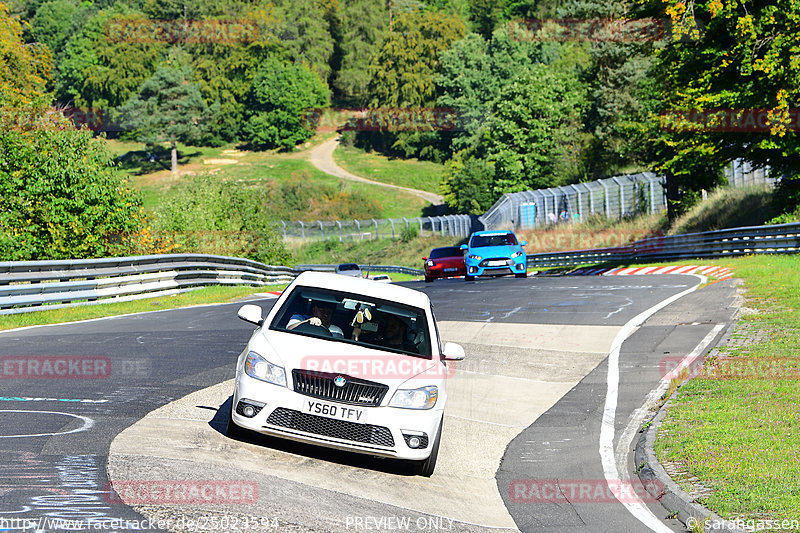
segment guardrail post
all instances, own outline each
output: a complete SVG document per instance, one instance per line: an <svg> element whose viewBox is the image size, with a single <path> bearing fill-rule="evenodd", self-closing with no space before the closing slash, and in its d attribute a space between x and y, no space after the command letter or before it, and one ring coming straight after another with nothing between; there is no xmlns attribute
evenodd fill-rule
<svg viewBox="0 0 800 533"><path fill-rule="evenodd" d="M324 231L323 224L321 220L318 220L319 225L321 233L322 239L323 240L325 240L325 236Z"/></svg>
<svg viewBox="0 0 800 533"><path fill-rule="evenodd" d="M359 221L356 219L354 219L355 224L356 224L359 236L359 240L363 240L363 236L361 232L361 229Z"/></svg>
<svg viewBox="0 0 800 533"><path fill-rule="evenodd" d="M285 240L287 237L286 223L282 220L280 221L283 227L283 236Z"/></svg>
<svg viewBox="0 0 800 533"><path fill-rule="evenodd" d="M395 228L394 223L392 219L389 219L391 225L392 237L393 241L395 238Z"/></svg>
<svg viewBox="0 0 800 533"><path fill-rule="evenodd" d="M304 223L301 221L299 221L301 228L302 239L305 239Z"/></svg>
<svg viewBox="0 0 800 533"><path fill-rule="evenodd" d="M422 219L421 217L417 217L419 224L420 232L420 236L423 236L423 224Z"/></svg>
<svg viewBox="0 0 800 533"><path fill-rule="evenodd" d="M620 190L620 206L619 211L620 217L618 218L623 218L625 205L624 198L624 184L616 177L610 178L619 186Z"/></svg>
<svg viewBox="0 0 800 533"><path fill-rule="evenodd" d="M377 240L378 238L378 222L374 218L370 219L373 221L375 228L375 233L374 240Z"/></svg>
<svg viewBox="0 0 800 533"><path fill-rule="evenodd" d="M337 223L339 230L339 241L342 242L343 242L342 229L342 225L340 221L338 220L334 221Z"/></svg>

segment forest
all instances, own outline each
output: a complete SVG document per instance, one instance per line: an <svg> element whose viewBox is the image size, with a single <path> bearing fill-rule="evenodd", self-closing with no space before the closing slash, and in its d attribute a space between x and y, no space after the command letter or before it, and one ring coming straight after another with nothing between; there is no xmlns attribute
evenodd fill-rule
<svg viewBox="0 0 800 533"><path fill-rule="evenodd" d="M174 166L176 143L213 147L233 142L251 150L290 150L311 138L325 116L361 116L341 127L344 142L393 157L427 159L446 164L440 188L451 212L481 214L504 193L580 182L648 169L666 177L670 219L696 204L702 193L724 183L723 167L737 157L782 177L778 198L785 213L796 211L800 196L797 101L800 91L800 0L739 1L649 0L623 1L553 0L10 0L0 4L0 151L0 257L17 258L124 253L96 235L112 232L141 235L148 223L134 192L127 188L97 141L99 136L171 145ZM78 132L62 116L80 119L86 127Z"/></svg>

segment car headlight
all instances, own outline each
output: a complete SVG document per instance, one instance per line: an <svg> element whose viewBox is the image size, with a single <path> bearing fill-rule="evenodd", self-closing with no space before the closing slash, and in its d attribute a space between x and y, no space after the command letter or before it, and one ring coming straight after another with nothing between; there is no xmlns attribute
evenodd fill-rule
<svg viewBox="0 0 800 533"><path fill-rule="evenodd" d="M246 374L253 378L281 386L286 386L286 377L284 368L271 363L255 352L251 351L248 354L244 365Z"/></svg>
<svg viewBox="0 0 800 533"><path fill-rule="evenodd" d="M511 254L511 259L519 257L523 255L523 253L522 251L518 251Z"/></svg>
<svg viewBox="0 0 800 533"><path fill-rule="evenodd" d="M428 260L426 263L426 264L428 267L432 267L434 266L434 262L432 260Z"/></svg>
<svg viewBox="0 0 800 533"><path fill-rule="evenodd" d="M470 254L468 257L471 259L479 261L483 258L482 257L478 255Z"/></svg>
<svg viewBox="0 0 800 533"><path fill-rule="evenodd" d="M400 389L395 392L388 406L409 409L431 409L436 403L438 396L438 388L435 386L428 386L416 389Z"/></svg>

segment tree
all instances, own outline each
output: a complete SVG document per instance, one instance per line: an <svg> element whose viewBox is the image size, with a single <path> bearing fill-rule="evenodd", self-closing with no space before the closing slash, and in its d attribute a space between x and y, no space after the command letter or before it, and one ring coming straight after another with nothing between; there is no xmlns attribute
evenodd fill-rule
<svg viewBox="0 0 800 533"><path fill-rule="evenodd" d="M331 60L334 49L334 44L331 32L331 20L335 16L333 6L322 0L280 0L277 4L276 14L278 22L275 31L285 55L290 61L306 67L317 74L322 81L327 81L331 73Z"/></svg>
<svg viewBox="0 0 800 533"><path fill-rule="evenodd" d="M796 51L800 48L800 0L722 3L716 0L686 3L678 0L648 4L655 16L670 16L675 30L669 43L657 53L658 86L662 103L661 134L654 139L661 159L658 169L666 174L670 217L674 218L691 204L685 200L699 195L699 190L712 187L722 180L721 168L732 159L741 158L758 167L770 166L774 175L783 176L785 189L800 188L800 145L796 137L796 110L792 129L792 111L800 102L800 62ZM755 117L763 120L762 125L750 128L746 122ZM693 111L719 111L708 115Z"/></svg>
<svg viewBox="0 0 800 533"><path fill-rule="evenodd" d="M139 231L144 221L139 194L129 188L117 171L102 141L93 139L89 131L77 131L59 113L36 120L30 127L0 128L0 244L0 259L5 260L36 260L102 257L126 252L117 244L118 237ZM31 106L29 113L33 115L41 113L40 109Z"/></svg>
<svg viewBox="0 0 800 533"><path fill-rule="evenodd" d="M209 111L200 93L199 86L191 81L191 74L188 68L159 67L153 77L146 81L138 92L121 110L125 126L136 131L138 138L143 142L150 144L169 142L171 147L171 171L177 173L177 142L192 144L201 138L202 134L201 124L208 118Z"/></svg>
<svg viewBox="0 0 800 533"><path fill-rule="evenodd" d="M14 107L22 106L43 98L45 93L45 83L49 76L52 65L52 55L46 46L32 45L25 44L23 40L23 26L16 19L11 17L8 7L0 1L0 106L6 106L6 112L12 111Z"/></svg>
<svg viewBox="0 0 800 533"><path fill-rule="evenodd" d="M148 38L143 38L136 32L136 28L147 28L150 23L141 13L117 5L110 9L101 11L90 17L84 26L67 41L63 56L58 65L56 92L58 100L63 103L73 102L75 106L108 111L123 105L138 92L141 85L152 76L163 57L165 44Z"/></svg>
<svg viewBox="0 0 800 533"><path fill-rule="evenodd" d="M327 106L329 102L329 90L316 74L301 65L289 64L272 57L263 64L253 81L248 108L250 115L244 127L244 140L256 148L277 148L288 150L313 136L316 125L308 118L311 111Z"/></svg>
<svg viewBox="0 0 800 533"><path fill-rule="evenodd" d="M430 106L435 103L436 89L434 77L439 65L439 54L446 50L457 40L463 37L465 30L464 21L440 11L416 11L403 13L395 17L392 31L386 36L377 55L370 66L371 81L369 87L370 107L408 108Z"/></svg>
<svg viewBox="0 0 800 533"><path fill-rule="evenodd" d="M334 86L346 96L361 99L365 98L370 79L369 72L369 66L388 30L389 17L386 3L382 1L368 0L346 0L342 12L342 38L339 45L341 50L341 64L334 81Z"/></svg>

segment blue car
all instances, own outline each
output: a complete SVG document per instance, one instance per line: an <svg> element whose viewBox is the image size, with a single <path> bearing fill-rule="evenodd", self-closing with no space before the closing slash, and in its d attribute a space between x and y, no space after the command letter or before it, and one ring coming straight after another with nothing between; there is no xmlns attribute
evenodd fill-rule
<svg viewBox="0 0 800 533"><path fill-rule="evenodd" d="M464 278L468 281L473 280L475 276L493 276L514 274L516 277L523 278L527 277L527 256L522 247L528 245L526 241L519 242L515 234L510 231L482 231L473 233L470 237L468 245L462 245L461 249L466 251L465 257L467 273Z"/></svg>

